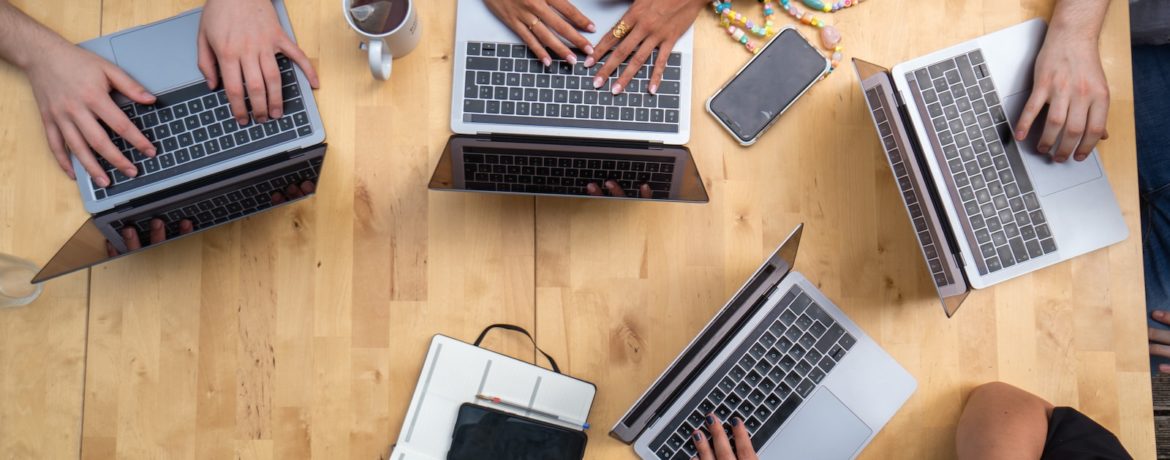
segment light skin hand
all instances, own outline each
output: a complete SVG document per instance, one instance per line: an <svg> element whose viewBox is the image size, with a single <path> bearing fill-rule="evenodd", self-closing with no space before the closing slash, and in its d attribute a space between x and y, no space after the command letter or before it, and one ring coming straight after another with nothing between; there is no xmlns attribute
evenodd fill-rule
<svg viewBox="0 0 1170 460"><path fill-rule="evenodd" d="M1033 91L1016 125L1016 140L1023 141L1032 129L1043 129L1036 148L1039 153L1051 155L1056 162L1065 162L1070 156L1077 161L1085 160L1100 140L1109 138L1106 127L1109 104L1109 88L1103 71L1098 48L1098 39L1107 2L1096 0L1061 0L1056 7L1047 36L1035 63ZM1046 106L1047 114L1041 122L1043 127L1032 127Z"/></svg>
<svg viewBox="0 0 1170 460"><path fill-rule="evenodd" d="M596 47L594 56L603 57L610 53L605 62L594 78L594 87L599 89L627 58L631 59L625 70L610 87L612 94L620 94L648 60L655 49L661 50L655 62L648 89L651 94L657 94L670 53L676 42L695 21L699 13L710 2L706 0L636 0L622 19L630 29L625 37L619 40L608 32ZM585 66L592 67L598 62L592 57L586 59Z"/></svg>
<svg viewBox="0 0 1170 460"><path fill-rule="evenodd" d="M110 179L95 157L96 153L129 177L137 176L138 170L113 143L103 125L148 156L154 156L155 148L130 121L113 100L111 92L116 91L141 104L152 104L156 98L114 64L68 42L55 33L47 29L4 1L0 0L0 57L24 70L37 100L49 147L60 168L72 179L75 175L69 156L70 151L100 187L110 185Z"/></svg>
<svg viewBox="0 0 1170 460"><path fill-rule="evenodd" d="M746 428L740 419L736 418L732 419L732 435L737 449L732 449L731 443L723 429L722 423L716 415L710 413L707 417L707 427L711 435L709 440L700 430L693 431L691 440L695 445L699 460L759 460L755 451Z"/></svg>
<svg viewBox="0 0 1170 460"><path fill-rule="evenodd" d="M483 0L487 7L506 25L510 28L524 41L535 56L547 67L553 62L548 49L571 64L576 64L576 56L560 38L563 38L588 55L592 55L594 50L590 42L581 35L579 31L595 32L596 28L592 21L571 4L569 0Z"/></svg>
<svg viewBox="0 0 1170 460"><path fill-rule="evenodd" d="M275 55L281 52L300 67L314 89L319 87L318 77L307 56L285 33L279 22L271 0L208 0L204 9L197 39L198 53L198 67L213 90L222 84L235 119L243 126L249 122L245 96L252 107L252 118L261 123L283 116L282 83Z"/></svg>

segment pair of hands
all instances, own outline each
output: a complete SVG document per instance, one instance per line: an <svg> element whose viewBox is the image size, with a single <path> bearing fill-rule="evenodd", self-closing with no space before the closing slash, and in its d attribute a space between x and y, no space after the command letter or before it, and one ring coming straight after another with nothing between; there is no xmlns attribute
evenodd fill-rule
<svg viewBox="0 0 1170 460"><path fill-rule="evenodd" d="M270 196L271 200L271 205L276 206L290 200L295 200L315 192L316 184L310 181L305 181L298 185L288 185L284 191L272 192ZM157 218L150 220L149 246L165 242L168 238L166 226L163 220ZM127 248L131 252L145 247L134 226L122 227L121 233ZM189 219L181 219L178 225L178 235L184 235L194 231L194 224ZM120 254L115 247L107 241L106 246L108 257L115 257Z"/></svg>
<svg viewBox="0 0 1170 460"><path fill-rule="evenodd" d="M610 88L615 95L621 93L651 56L655 49L661 50L655 62L648 89L651 94L656 93L662 79L669 55L676 42L694 22L700 11L708 4L709 0L635 0L621 21L629 27L628 33L621 40L609 32L595 46L581 35L580 31L595 32L598 27L567 0L484 0L491 11L520 37L547 68L552 62L549 50L571 64L577 64L577 56L562 40L567 41L587 55L584 65L591 68L604 58L605 62L595 75L594 88L600 88L623 62L630 59L626 68ZM617 24L600 26L614 28Z"/></svg>
<svg viewBox="0 0 1170 460"><path fill-rule="evenodd" d="M50 149L62 170L72 179L75 175L69 157L70 151L99 186L109 186L110 180L94 155L99 155L129 177L138 175L137 167L116 148L103 126L149 157L156 155L156 149L120 109L109 94L115 90L137 103L147 105L155 103L154 96L117 66L62 39L48 44L41 57L27 66L26 71L40 109ZM304 71L314 89L318 86L318 78L307 57L282 29L271 0L208 0L204 9L198 35L198 66L212 89L223 86L230 103L232 114L242 126L250 123L245 98L252 107L252 118L261 123L282 116L282 97L280 73L275 58L276 53L284 53Z"/></svg>
<svg viewBox="0 0 1170 460"><path fill-rule="evenodd" d="M606 196L619 197L628 197L623 189L615 180L608 180L604 182L604 190L596 183L590 182L586 187L587 194L593 196ZM639 188L639 198L646 199L650 199L654 196L652 190L648 184L642 184Z"/></svg>

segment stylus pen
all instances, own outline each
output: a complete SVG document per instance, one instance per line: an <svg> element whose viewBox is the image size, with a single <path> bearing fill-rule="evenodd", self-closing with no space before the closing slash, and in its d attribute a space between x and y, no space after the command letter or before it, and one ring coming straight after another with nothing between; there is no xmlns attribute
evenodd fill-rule
<svg viewBox="0 0 1170 460"><path fill-rule="evenodd" d="M528 407L496 397L480 394L476 394L477 399L509 407L518 410L530 412L539 416L556 420L565 423L582 426L582 429L587 429L591 426L586 422L584 423L566 418L555 414Z"/></svg>

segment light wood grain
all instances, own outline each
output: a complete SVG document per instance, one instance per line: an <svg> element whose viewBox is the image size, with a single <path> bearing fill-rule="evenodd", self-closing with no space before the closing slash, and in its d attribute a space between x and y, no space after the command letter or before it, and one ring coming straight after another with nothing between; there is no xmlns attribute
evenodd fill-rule
<svg viewBox="0 0 1170 460"><path fill-rule="evenodd" d="M847 66L810 90L755 147L741 149L705 114L696 109L691 144L713 200L706 206L635 205L537 200L538 331L541 345L564 357L569 372L597 383L601 389L594 418L603 428L613 424L796 224L807 223L797 267L918 379L919 390L863 453L862 458L952 458L955 428L967 392L980 383L1002 379L1064 405L1076 406L1118 434L1135 458L1154 457L1145 341L1138 211L1126 3L1113 2L1101 46L1113 96L1108 130L1117 134L1100 148L1133 236L1121 244L971 295L954 319L947 319L940 308L851 69ZM873 1L832 16L845 37L846 54L889 65L1038 16L1049 16L1050 2L916 2L912 5ZM716 90L747 58L705 15L699 21L696 62L703 63L692 96L701 101ZM629 457L628 447L595 432L589 455L599 458ZM736 4L758 15L751 1Z"/></svg>
<svg viewBox="0 0 1170 460"><path fill-rule="evenodd" d="M986 380L1005 380L1061 404L1078 407L1116 432L1136 458L1152 458L1154 437L1145 342L1126 3L1113 2L1102 48L1113 94L1109 140L1101 147L1107 170L1134 236L1122 244L974 294L953 319L946 319L937 302L849 67L813 88L756 147L741 149L701 109L701 103L748 58L704 13L698 22L692 148L713 200L705 205L594 202L431 193L424 187L448 133L455 1L417 2L427 37L413 54L398 61L391 82L375 83L335 0L288 2L298 39L322 76L318 99L331 148L316 198L51 283L42 299L26 309L0 312L0 457L173 458L385 458L401 425L430 336L438 332L469 341L487 323L510 322L530 328L568 372L598 384L588 458L632 458L633 452L604 433L797 222L808 225L797 266L919 380L919 390L864 453L863 458L948 458L953 456L953 429L967 391ZM0 168L0 250L43 262L85 217L72 185L55 169L40 137L35 104L21 75L0 66L0 158L13 167ZM1050 12L1048 0L924 2L871 1L832 17L845 35L846 55L889 64ZM196 7L197 1L109 0L83 3L54 0L19 4L75 42ZM490 338L487 346L530 361L535 355L522 338L503 335ZM756 15L755 1L736 4Z"/></svg>

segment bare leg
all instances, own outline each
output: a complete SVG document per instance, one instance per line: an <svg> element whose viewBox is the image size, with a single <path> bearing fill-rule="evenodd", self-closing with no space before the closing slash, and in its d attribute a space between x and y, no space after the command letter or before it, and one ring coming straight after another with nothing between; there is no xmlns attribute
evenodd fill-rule
<svg viewBox="0 0 1170 460"><path fill-rule="evenodd" d="M959 422L956 439L958 459L963 460L995 459L1000 460L1038 460L1043 452L1048 429L1048 421L1054 407L1045 400L1013 386L1000 382L994 382L979 386L971 392Z"/></svg>

